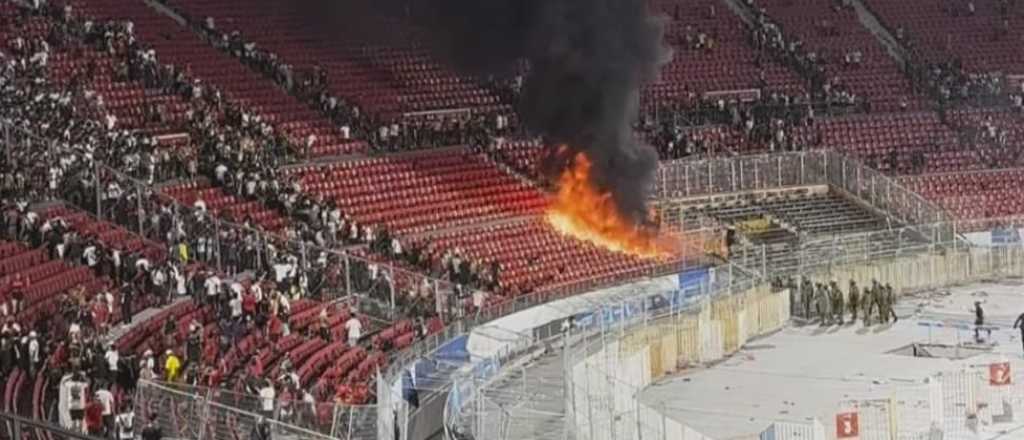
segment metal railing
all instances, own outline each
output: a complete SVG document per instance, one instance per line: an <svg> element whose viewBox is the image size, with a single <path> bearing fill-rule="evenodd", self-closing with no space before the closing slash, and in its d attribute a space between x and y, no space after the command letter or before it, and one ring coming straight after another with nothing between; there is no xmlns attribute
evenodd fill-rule
<svg viewBox="0 0 1024 440"><path fill-rule="evenodd" d="M147 415L156 413L158 422L167 437L195 440L235 440L249 436L259 421L266 421L275 435L294 436L300 438L361 440L377 439L378 418L376 405L357 406L337 404L331 401L307 403L299 395L289 402L277 399L265 402L258 396L240 394L225 390L145 381L140 381L134 401L136 414Z"/></svg>
<svg viewBox="0 0 1024 440"><path fill-rule="evenodd" d="M67 430L55 424L20 416L15 414L4 412L0 412L0 422L4 427L0 432L0 440L22 440L28 438L56 440L103 440L102 438L88 435L78 432Z"/></svg>

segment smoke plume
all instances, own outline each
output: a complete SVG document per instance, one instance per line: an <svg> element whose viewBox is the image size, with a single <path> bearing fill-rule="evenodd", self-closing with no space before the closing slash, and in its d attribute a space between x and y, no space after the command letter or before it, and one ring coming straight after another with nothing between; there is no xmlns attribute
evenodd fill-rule
<svg viewBox="0 0 1024 440"><path fill-rule="evenodd" d="M542 137L549 146L565 145L576 152L583 151L593 163L595 184L601 189L611 192L622 214L638 223L646 216L646 197L657 161L655 150L635 140L631 127L637 111L639 89L644 82L654 79L660 65L670 57L662 45L661 21L650 16L644 0L425 0L375 0L370 2L346 2L372 5L373 12L380 15L409 17L425 35L416 35L417 40L426 42L440 59L460 71L484 77L507 77L516 73L519 60L527 59L529 70L523 85L519 114L530 133ZM367 10L337 10L347 25L362 23L368 28L359 33L387 38L387 30L360 18Z"/></svg>

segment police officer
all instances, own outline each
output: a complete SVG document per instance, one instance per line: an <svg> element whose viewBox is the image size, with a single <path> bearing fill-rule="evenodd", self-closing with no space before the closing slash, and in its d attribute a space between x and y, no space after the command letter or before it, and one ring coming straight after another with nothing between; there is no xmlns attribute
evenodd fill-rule
<svg viewBox="0 0 1024 440"><path fill-rule="evenodd" d="M801 284L800 295L801 293L801 303L803 307L804 311L804 319L810 319L811 315L811 306L814 289L810 281L806 278L804 278Z"/></svg>
<svg viewBox="0 0 1024 440"><path fill-rule="evenodd" d="M816 295L817 297L817 312L823 324L829 324L831 320L830 317L830 299L825 285L818 282Z"/></svg>
<svg viewBox="0 0 1024 440"><path fill-rule="evenodd" d="M852 316L851 321L856 322L858 314L858 309L860 306L859 290L854 280L850 280L849 295L848 308Z"/></svg>
<svg viewBox="0 0 1024 440"><path fill-rule="evenodd" d="M886 283L885 286L885 300L887 311L887 315L886 320L891 317L894 324L898 321L898 317L894 311L894 307L896 300L894 290L890 284Z"/></svg>
<svg viewBox="0 0 1024 440"><path fill-rule="evenodd" d="M832 312L839 325L844 325L844 312L845 310L844 297L843 293L838 286L836 281L832 280L830 284L830 288L832 297Z"/></svg>
<svg viewBox="0 0 1024 440"><path fill-rule="evenodd" d="M881 293L881 287L876 279L872 279L872 287L866 292L867 302L865 314L865 325L870 325L870 318L873 311L876 307L879 308L879 313L881 313L881 303L880 299Z"/></svg>

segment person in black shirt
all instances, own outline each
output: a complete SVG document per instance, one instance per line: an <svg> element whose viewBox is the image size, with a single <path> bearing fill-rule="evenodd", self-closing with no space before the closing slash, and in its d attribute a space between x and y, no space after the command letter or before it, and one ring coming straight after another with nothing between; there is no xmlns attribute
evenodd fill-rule
<svg viewBox="0 0 1024 440"><path fill-rule="evenodd" d="M271 431L269 424L265 419L261 418L256 425L255 425L251 434L251 440L272 440ZM151 440L145 438L142 440Z"/></svg>
<svg viewBox="0 0 1024 440"><path fill-rule="evenodd" d="M162 440L163 436L162 428L159 425L157 421L158 414L154 412L150 414L149 420L145 427L142 429L141 436L141 440Z"/></svg>
<svg viewBox="0 0 1024 440"><path fill-rule="evenodd" d="M976 316L975 325L975 340L979 342L981 341L980 335L980 331L984 324L984 312L981 305L981 301L975 301L974 306L974 312Z"/></svg>

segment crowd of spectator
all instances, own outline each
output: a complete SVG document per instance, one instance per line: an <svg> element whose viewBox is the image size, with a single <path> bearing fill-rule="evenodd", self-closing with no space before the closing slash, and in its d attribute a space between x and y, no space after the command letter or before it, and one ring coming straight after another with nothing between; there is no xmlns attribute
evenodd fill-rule
<svg viewBox="0 0 1024 440"><path fill-rule="evenodd" d="M50 258L90 268L97 277L110 281L98 292L77 288L59 295L60 313L38 320L24 321L26 279L10 275L0 281L0 373L5 377L16 368L33 377L49 362L51 374L60 379L66 427L116 438L132 438L131 403L122 401L120 414L109 395L130 392L137 378L158 378L215 386L225 378L217 357L244 335L265 328L268 339L288 335L289 300L302 297L319 298L332 288L337 293L376 291L373 282L389 287L394 272L383 270L370 260L352 258L346 272L344 254L325 251L325 247L382 243L385 236L345 218L333 203L305 198L296 182L280 178L274 170L289 155L287 141L257 116L222 98L220 92L156 62L155 54L137 43L130 23L114 24L84 20L70 8L22 8L14 22L44 16L56 23L47 39L14 40L0 54L0 112L8 138L26 143L9 146L0 161L0 196L3 200L0 235L46 252ZM159 123L179 123L190 133L189 155L170 160L153 136L121 126L113 112L107 112L102 97L89 89L87 69L66 82L53 78L47 68L52 52L92 49L117 60L121 73L114 81L143 81L147 87L180 96L190 106L185 119ZM137 359L119 353L107 340L111 328L131 322L134 315L147 306L166 304L178 297L190 297L211 312L220 339L204 342L201 323L192 322L185 341L175 340L174 320L167 320L166 337ZM208 178L232 194L263 201L299 220L281 235L268 234L248 218L215 218L202 200L184 207L156 191L150 184L173 177ZM60 215L50 216L32 207L38 201L60 198L164 244L159 261L144 253L124 253L92 234L78 232ZM337 396L344 402L363 402L369 397L365 384L348 384ZM434 315L433 288L428 301L416 296L406 301L418 316ZM396 237L387 247L370 246L390 255L402 251ZM360 330L346 323L352 344L359 343ZM281 393L300 391L279 382ZM256 279L245 289L239 280ZM319 332L324 326L312 325L308 331Z"/></svg>
<svg viewBox="0 0 1024 440"><path fill-rule="evenodd" d="M205 34L216 47L231 54L255 70L274 80L294 96L316 108L338 126L345 137L357 138L367 140L375 151L392 152L457 145L484 145L491 137L508 133L515 129L514 120L504 111L494 111L479 113L472 110L430 113L413 117L400 117L374 114L361 109L358 104L332 94L329 89L330 77L326 69L318 65L301 72L277 54L258 46L255 42L245 40L237 30L229 32L218 29L213 17L207 17L200 22L192 21L194 27ZM497 82L493 87L498 94L508 95L514 88Z"/></svg>
<svg viewBox="0 0 1024 440"><path fill-rule="evenodd" d="M686 103L680 102L659 106L652 112L645 114L637 128L658 151L661 158L666 160L697 156L732 155L753 151L797 151L821 142L807 137L808 130L795 130L795 128L814 126L816 108L808 101L809 95L790 96L780 93L772 93L749 102L721 99L701 99Z"/></svg>
<svg viewBox="0 0 1024 440"><path fill-rule="evenodd" d="M764 8L758 8L752 0L746 0L747 7L755 13L756 18L751 29L751 42L758 51L758 61L763 56L770 57L791 68L809 81L811 100L822 105L830 111L834 108L861 108L866 110L870 108L870 103L866 102L851 89L838 75L830 74L826 66L830 64L840 65L842 69L857 69L863 61L863 54L856 49L833 56L838 59L828 59L826 54L807 50L800 39L786 36L780 25L771 19ZM823 35L836 35L839 31L835 24L827 20L816 23L817 30Z"/></svg>
<svg viewBox="0 0 1024 440"><path fill-rule="evenodd" d="M1006 87L1002 75L994 73L970 73L966 71L956 62L932 63L911 69L910 74L917 89L928 91L937 102L942 110L960 105L988 106L1006 104ZM1018 107L1022 107L1018 99L1010 100Z"/></svg>

